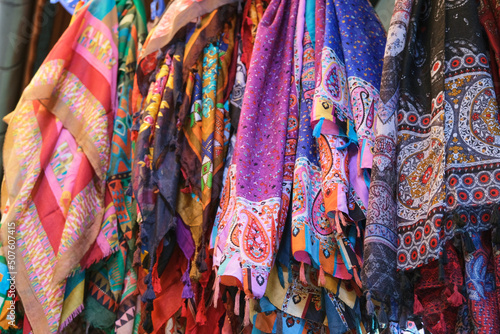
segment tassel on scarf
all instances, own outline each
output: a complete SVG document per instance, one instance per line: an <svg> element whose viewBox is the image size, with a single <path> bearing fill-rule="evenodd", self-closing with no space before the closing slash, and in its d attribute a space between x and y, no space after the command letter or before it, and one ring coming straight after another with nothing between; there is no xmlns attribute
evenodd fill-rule
<svg viewBox="0 0 500 334"><path fill-rule="evenodd" d="M245 298L246 305L245 306L244 324L245 327L250 325L250 299L247 295Z"/></svg>
<svg viewBox="0 0 500 334"><path fill-rule="evenodd" d="M234 311L235 315L239 316L240 314L240 305L241 291L239 288L236 294L235 299Z"/></svg>
<svg viewBox="0 0 500 334"><path fill-rule="evenodd" d="M417 294L414 294L414 298L413 309L414 314L422 314L424 310L422 305L418 298Z"/></svg>
<svg viewBox="0 0 500 334"><path fill-rule="evenodd" d="M196 316L196 323L202 325L202 326L206 324L207 320L206 315L205 296L205 289L203 288L201 294L202 292L202 295L201 300L197 309Z"/></svg>
<svg viewBox="0 0 500 334"><path fill-rule="evenodd" d="M500 227L495 227L492 233L492 242L497 245L500 244Z"/></svg>
<svg viewBox="0 0 500 334"><path fill-rule="evenodd" d="M218 301L219 297L220 285L220 280L218 275L217 275L214 282L214 294L213 298L214 308L217 308Z"/></svg>
<svg viewBox="0 0 500 334"><path fill-rule="evenodd" d="M162 290L161 283L158 272L158 261L156 261L153 267L151 275L151 281L155 295L156 295L160 294Z"/></svg>
<svg viewBox="0 0 500 334"><path fill-rule="evenodd" d="M191 267L190 261L188 261L188 265L186 270L183 274L181 278L181 282L182 281L184 285L182 293L181 298L185 299L188 298L193 298L194 294L191 286L191 282L189 274L190 272L190 265Z"/></svg>
<svg viewBox="0 0 500 334"><path fill-rule="evenodd" d="M319 138L321 135L321 131L325 118L323 117L321 117L317 124L315 126L313 131L313 135L315 138Z"/></svg>
<svg viewBox="0 0 500 334"><path fill-rule="evenodd" d="M308 285L307 282L305 274L305 269L304 262L301 262L299 276L299 278L303 285Z"/></svg>
<svg viewBox="0 0 500 334"><path fill-rule="evenodd" d="M326 285L326 280L324 270L321 264L320 266L318 278L318 286L323 287L327 286Z"/></svg>
<svg viewBox="0 0 500 334"><path fill-rule="evenodd" d="M375 314L375 308L371 297L372 297L371 293L369 290L366 294L366 305L367 313L370 317L371 316Z"/></svg>
<svg viewBox="0 0 500 334"><path fill-rule="evenodd" d="M438 277L439 281L444 282L446 277L444 267L443 259L442 256L439 260L438 269L439 275Z"/></svg>
<svg viewBox="0 0 500 334"><path fill-rule="evenodd" d="M463 238L464 246L466 250L469 254L473 254L476 250L476 248L474 245L473 241L468 232L464 232L463 234Z"/></svg>
<svg viewBox="0 0 500 334"><path fill-rule="evenodd" d="M383 325L380 327L385 328L387 325L388 327L389 322L388 317L385 311L385 307L384 304L381 304L380 310L377 317L378 319L379 324Z"/></svg>
<svg viewBox="0 0 500 334"><path fill-rule="evenodd" d="M145 333L152 333L154 328L152 322L152 318L151 313L153 309L153 303L154 302L151 301L147 302L146 307L145 317L142 325L144 330L147 332Z"/></svg>
<svg viewBox="0 0 500 334"><path fill-rule="evenodd" d="M145 292L142 296L142 302L146 303L151 301L155 299L156 297L153 286L151 276L151 271L145 276L144 280L144 284L145 283L147 287Z"/></svg>
<svg viewBox="0 0 500 334"><path fill-rule="evenodd" d="M458 291L458 286L456 285L454 285L454 291L447 299L448 303L453 307L457 307L463 304L466 300L464 296Z"/></svg>
<svg viewBox="0 0 500 334"><path fill-rule="evenodd" d="M206 258L206 250L204 245L202 245L197 258L196 261L196 265L200 273L202 273L208 270L208 268L205 260Z"/></svg>
<svg viewBox="0 0 500 334"><path fill-rule="evenodd" d="M400 317L399 321L399 325L400 329L405 329L407 327L408 315L406 309L403 309L403 310Z"/></svg>

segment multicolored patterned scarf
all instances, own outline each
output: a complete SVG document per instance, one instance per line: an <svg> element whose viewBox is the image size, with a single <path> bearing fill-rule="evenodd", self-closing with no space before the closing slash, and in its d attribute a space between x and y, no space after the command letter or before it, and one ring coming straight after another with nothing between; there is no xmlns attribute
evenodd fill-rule
<svg viewBox="0 0 500 334"><path fill-rule="evenodd" d="M80 9L69 27L46 59L25 91L16 109L10 116L5 148L6 166L5 182L9 197L9 211L3 216L2 236L6 236L6 227L8 222L16 221L18 272L17 277L18 291L34 333L56 333L60 327L67 276L83 262L83 266L89 264L83 258L90 248L93 255L86 257L99 259L116 249L116 226L105 220L104 209L105 182L109 164L110 141L113 116L116 105L116 85L118 54L116 37L117 21L115 1L107 0L95 0Z"/></svg>
<svg viewBox="0 0 500 334"><path fill-rule="evenodd" d="M491 229L493 204L499 201L500 175L497 169L500 164L500 126L498 122L498 108L484 42L475 35L481 32L475 1L464 1L459 5L437 6L424 1L415 4L412 23L415 27L408 39L405 61L409 63L402 76L417 78L417 80L402 80L398 114L397 172L397 216L399 240L398 265L399 269L412 269L438 258L444 243L460 232L468 240L468 233ZM420 32L419 26L431 27L431 21L435 28ZM464 19L470 26L466 29L460 28ZM453 28L445 35L444 26ZM418 57L413 56L418 49Z"/></svg>
<svg viewBox="0 0 500 334"><path fill-rule="evenodd" d="M145 12L142 1L122 0L117 3L119 24L118 29L119 46L118 99L118 106L115 116L107 183L113 207L119 228L118 235L120 246L115 254L111 255L104 263L100 263L89 270L87 286L88 295L85 303L87 323L94 328L110 329L116 327L117 332L123 332L123 328L133 327L136 298L134 294L136 287L137 275L132 265L132 258L135 247L135 204L127 191L131 180L131 155L132 143L130 129L132 121L131 107L129 103L135 74L136 58L140 44L144 41L146 31Z"/></svg>
<svg viewBox="0 0 500 334"><path fill-rule="evenodd" d="M237 134L237 140L232 162L225 185L225 196L219 209L217 221L220 229L227 238L220 238L216 249L223 249L223 256L218 272L224 285L243 287L247 296L260 298L264 295L267 279L273 263L282 233L291 192L296 145L297 130L294 125L298 124L298 108L293 75L293 47L298 7L298 0L282 1L274 0L267 8L258 29ZM262 76L261 67L267 68L267 76Z"/></svg>

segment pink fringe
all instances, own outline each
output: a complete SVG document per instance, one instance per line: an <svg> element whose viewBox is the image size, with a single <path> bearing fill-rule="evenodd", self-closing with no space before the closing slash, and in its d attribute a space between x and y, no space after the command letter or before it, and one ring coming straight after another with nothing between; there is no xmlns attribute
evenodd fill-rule
<svg viewBox="0 0 500 334"><path fill-rule="evenodd" d="M67 327L84 309L84 304L81 304L63 323L61 323L59 330L60 331Z"/></svg>

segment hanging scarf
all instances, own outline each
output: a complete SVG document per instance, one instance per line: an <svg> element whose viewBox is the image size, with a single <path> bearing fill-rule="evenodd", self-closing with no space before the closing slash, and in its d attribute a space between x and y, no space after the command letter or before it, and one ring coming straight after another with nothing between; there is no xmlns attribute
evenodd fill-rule
<svg viewBox="0 0 500 334"><path fill-rule="evenodd" d="M120 245L119 250L104 262L90 269L87 290L91 293L87 295L85 315L88 323L94 328L110 329L114 327L117 316L116 332L122 331L121 327L133 327L133 316L136 303L134 293L136 289L137 274L132 266L132 257L135 246L135 237L133 233L135 226L135 206L130 195L126 191L130 185L131 171L131 144L130 127L132 114L129 105L129 99L135 73L136 56L139 45L144 41L146 29L144 8L141 1L123 0L116 4L119 16L118 36L119 40L118 107L115 116L113 135L111 144L110 167L108 171L108 187L114 208L117 221L120 228L118 234ZM123 317L123 313L129 313L130 316Z"/></svg>
<svg viewBox="0 0 500 334"><path fill-rule="evenodd" d="M476 35L481 31L475 3L467 1L460 5L436 6L424 1L415 5L412 23L415 27L411 34L406 47L407 56L404 77L418 80L402 80L398 116L398 160L397 217L399 238L398 265L400 269L411 269L438 258L444 243L458 233L462 233L464 238L469 239L468 233L491 229L491 217L492 203L497 202L500 179L497 169L500 164L500 127L498 123L498 109L484 44ZM451 27L443 40L445 22L447 27ZM430 28L423 32L418 28L422 25ZM469 24L468 28L461 28L464 20ZM436 24L436 30L426 24Z"/></svg>
<svg viewBox="0 0 500 334"><path fill-rule="evenodd" d="M34 332L39 333L57 332L60 325L66 279L95 241L93 251L99 250L100 258L111 253L116 243L116 226L107 224L105 217L102 227L104 208L105 178L109 163L109 143L114 110L118 55L114 31L118 25L114 0L95 0L80 9L69 27L46 59L25 91L16 109L9 117L9 126L4 153L6 157L6 186L8 191L10 207L4 218L2 235L6 236L7 223L16 221L18 272L17 277L18 291Z"/></svg>
<svg viewBox="0 0 500 334"><path fill-rule="evenodd" d="M225 187L231 191L225 202L221 203L218 225L223 229L228 228L227 239L220 239L218 248L223 249L223 259L218 271L222 284L243 287L247 296L263 297L267 279L274 260L286 217L291 189L297 130L286 124L298 124L297 101L293 76L293 48L298 2L294 1L273 1L266 10L258 29L241 113L235 150ZM266 69L267 76L262 77L262 68Z"/></svg>
<svg viewBox="0 0 500 334"><path fill-rule="evenodd" d="M378 112L375 116L375 131L374 156L372 169L364 244L364 263L362 272L363 286L381 301L388 297L397 297L399 294L397 274L397 233L395 217L396 213L395 196L396 174L396 116L397 102L399 98L399 76L402 65L403 53L411 10L413 1L398 1L395 5L394 12L388 34L380 92L380 103Z"/></svg>
<svg viewBox="0 0 500 334"><path fill-rule="evenodd" d="M175 210L177 199L177 184L179 176L179 165L176 160L175 151L177 135L176 119L179 105L182 101L182 63L184 47L183 42L177 42L166 50L164 57L156 73L156 81L151 84L142 114L135 150L132 172L133 176L132 183L134 194L141 212L141 244L148 253L148 259L143 265L150 270L146 278L148 289L146 294L142 296L143 301L151 302L155 297L155 292L160 292L152 287L158 279L158 272L152 272L153 266L157 260L156 250L161 240L165 237L165 244L167 251L171 253L175 245L174 234L176 221Z"/></svg>

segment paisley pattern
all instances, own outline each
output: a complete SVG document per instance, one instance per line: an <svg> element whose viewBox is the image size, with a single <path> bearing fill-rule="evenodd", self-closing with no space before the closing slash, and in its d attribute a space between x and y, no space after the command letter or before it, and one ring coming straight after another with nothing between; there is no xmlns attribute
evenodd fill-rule
<svg viewBox="0 0 500 334"><path fill-rule="evenodd" d="M298 7L298 0L281 1L273 0L263 15L256 37L241 113L234 153L228 175L235 171L234 192L230 192L229 204L234 200L234 211L229 211L224 215L219 214L215 224L221 228L231 231L235 228L241 229L239 247L221 235L218 239L217 249L222 249L218 271L222 284L242 286L247 295L259 298L264 295L268 276L274 261L283 230L291 194L298 130L287 125L297 121L298 117L297 93L293 75L293 49ZM271 75L262 77L260 67L265 66ZM230 187L231 182L226 179L225 187ZM261 237L260 233L265 233L267 238ZM252 235L245 234L248 230Z"/></svg>

